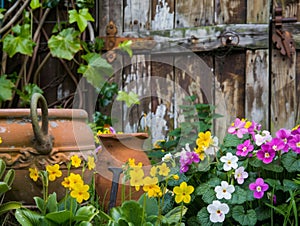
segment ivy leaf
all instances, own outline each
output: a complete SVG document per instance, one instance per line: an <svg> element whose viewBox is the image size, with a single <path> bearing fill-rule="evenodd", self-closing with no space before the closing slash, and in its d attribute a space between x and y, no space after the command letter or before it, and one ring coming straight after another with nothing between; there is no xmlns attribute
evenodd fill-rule
<svg viewBox="0 0 300 226"><path fill-rule="evenodd" d="M127 40L119 44L119 47L122 51L127 52L130 57L132 57L133 53L131 46L132 45L132 41L131 40Z"/></svg>
<svg viewBox="0 0 300 226"><path fill-rule="evenodd" d="M101 89L105 80L113 74L113 69L111 65L103 58L98 54L94 53L89 53L87 54L82 56L82 58L89 64L87 65L81 65L78 70L79 73L83 74L83 75L87 80L90 84L97 88Z"/></svg>
<svg viewBox="0 0 300 226"><path fill-rule="evenodd" d="M30 6L33 10L39 8L41 5L39 0L31 0L30 5Z"/></svg>
<svg viewBox="0 0 300 226"><path fill-rule="evenodd" d="M296 153L292 151L291 151L283 155L282 156L282 161L283 165L288 172L297 172L300 168L300 163L299 154Z"/></svg>
<svg viewBox="0 0 300 226"><path fill-rule="evenodd" d="M245 214L244 207L239 205L240 206L234 206L232 210L232 215L234 219L242 225L255 225L257 221L256 213L253 209L247 210L247 211Z"/></svg>
<svg viewBox="0 0 300 226"><path fill-rule="evenodd" d="M3 40L3 50L8 53L9 57L13 57L16 53L20 53L26 55L31 56L33 52L33 48L35 45L31 38L30 31L30 26L29 24L25 24L21 26L17 25L12 28L12 31L14 35L10 34L7 35Z"/></svg>
<svg viewBox="0 0 300 226"><path fill-rule="evenodd" d="M57 35L52 35L48 42L48 46L52 55L55 57L71 60L78 51L82 49L81 48L79 37L78 39L79 32L72 28L68 28L63 30Z"/></svg>
<svg viewBox="0 0 300 226"><path fill-rule="evenodd" d="M14 84L8 79L7 78L6 79L7 75L3 75L1 76L0 77L0 102L2 101L11 100L12 96L12 89L14 88Z"/></svg>
<svg viewBox="0 0 300 226"><path fill-rule="evenodd" d="M140 104L140 102L138 98L138 95L135 93L131 91L128 93L124 91L119 91L116 100L120 101L124 101L126 104L126 105L128 108L132 106L130 105L136 104Z"/></svg>
<svg viewBox="0 0 300 226"><path fill-rule="evenodd" d="M88 20L89 21L94 21L94 20L90 13L89 13L87 8L84 8L79 10L79 14L76 9L72 10L69 10L69 23L71 24L76 22L80 31L82 32L86 29Z"/></svg>

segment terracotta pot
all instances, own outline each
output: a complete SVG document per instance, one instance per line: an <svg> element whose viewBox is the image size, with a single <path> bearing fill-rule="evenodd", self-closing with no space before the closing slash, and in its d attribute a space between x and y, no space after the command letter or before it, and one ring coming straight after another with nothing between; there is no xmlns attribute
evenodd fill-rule
<svg viewBox="0 0 300 226"><path fill-rule="evenodd" d="M108 168L118 168L120 174L123 165L127 162L129 158L134 158L136 164L142 162L144 167L150 166L151 164L146 153L143 150L143 146L144 142L148 137L148 133L133 133L129 134L106 134L98 135L102 145L102 150L98 153L97 168L97 172L95 179L96 187L96 191L99 197L99 202L104 208L106 210L110 209L115 204L110 203L111 197L112 182L118 183L118 189L117 196L112 198L116 199L115 206L121 205L122 198L122 187L125 188L125 193L126 199L129 199L129 192L131 192L131 199L137 200L143 193L142 190L136 192L134 188L130 188L129 183L122 185L123 178L124 174L121 174L120 179L113 178L113 173ZM116 170L116 174L119 172Z"/></svg>
<svg viewBox="0 0 300 226"><path fill-rule="evenodd" d="M42 186L41 182L35 182L29 178L29 168L34 166L41 170L45 170L46 165L60 164L63 174L63 176L53 182L49 182L49 193L56 192L59 200L65 195L65 190L60 183L67 174L66 164L70 159L70 157L76 154L82 159L86 159L88 155L93 155L95 148L93 134L86 123L87 119L87 114L84 110L78 109L47 109L47 105L45 99L40 95L35 95L30 109L0 109L0 136L3 142L0 145L0 156L6 163L8 168L14 168L16 176L11 189L5 196L7 200L14 200L23 202L25 204L34 204L33 196L38 196L42 197ZM91 180L92 173L87 170L84 179L86 182ZM42 110L36 111L38 101L42 101ZM71 172L77 173L81 173L82 166Z"/></svg>

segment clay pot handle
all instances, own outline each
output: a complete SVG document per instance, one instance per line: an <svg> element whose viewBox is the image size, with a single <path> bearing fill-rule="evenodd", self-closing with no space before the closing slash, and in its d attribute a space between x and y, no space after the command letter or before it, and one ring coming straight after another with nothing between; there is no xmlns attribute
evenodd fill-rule
<svg viewBox="0 0 300 226"><path fill-rule="evenodd" d="M31 115L32 127L34 134L35 137L34 142L35 149L41 154L49 154L52 149L52 137L48 135L48 108L46 100L42 95L38 93L34 93L32 96L31 100L30 115ZM37 106L39 102L41 103L42 119L42 124L40 128L38 121Z"/></svg>

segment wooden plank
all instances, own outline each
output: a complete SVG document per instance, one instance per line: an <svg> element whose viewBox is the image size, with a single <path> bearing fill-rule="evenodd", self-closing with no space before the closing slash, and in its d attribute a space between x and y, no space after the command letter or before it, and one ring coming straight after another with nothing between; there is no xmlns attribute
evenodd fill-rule
<svg viewBox="0 0 300 226"><path fill-rule="evenodd" d="M123 31L123 1L116 1L102 0L100 1L99 2L99 36L105 36L106 34L106 27L110 21L114 22L118 29L118 31L117 35L121 35Z"/></svg>
<svg viewBox="0 0 300 226"><path fill-rule="evenodd" d="M271 79L272 83L271 87L271 126L271 132L275 132L281 128L291 128L295 125L296 113L296 70L295 64L296 56L294 55L292 64L286 57L281 55L278 50L273 50L272 57L272 72Z"/></svg>
<svg viewBox="0 0 300 226"><path fill-rule="evenodd" d="M197 97L196 102L199 103L213 103L213 76L211 67L213 62L212 58L207 56L205 61L200 57L193 53L182 53L184 54L176 55L174 60L175 70L175 88L174 86L175 94L174 102L175 112L175 127L179 127L180 123L186 121L184 117L181 112L180 105L185 105L189 104L186 100L187 97L194 95ZM208 66L206 62L209 62L210 66ZM198 120L197 116L195 116L195 120Z"/></svg>
<svg viewBox="0 0 300 226"><path fill-rule="evenodd" d="M151 25L151 30L158 30L173 29L174 27L174 1L176 0L153 0L152 3Z"/></svg>
<svg viewBox="0 0 300 226"><path fill-rule="evenodd" d="M215 23L220 24L241 24L246 23L246 8L245 1L243 0L215 0L216 15L215 22Z"/></svg>
<svg viewBox="0 0 300 226"><path fill-rule="evenodd" d="M269 16L270 1L272 0L261 0L259 1L247 1L247 23L253 23L258 24L263 23L268 24L270 15Z"/></svg>
<svg viewBox="0 0 300 226"><path fill-rule="evenodd" d="M300 94L299 96L300 92L300 84L299 86L300 82L300 56L299 52L297 52L296 57L297 61L296 59L296 121L295 119L296 123L296 124L300 124Z"/></svg>
<svg viewBox="0 0 300 226"><path fill-rule="evenodd" d="M216 112L221 114L224 116L221 118L216 120L216 135L222 140L224 136L227 132L227 129L236 117L243 118L245 117L245 62L246 58L244 52L237 51L237 52L226 53L221 57L216 57L215 62L215 100Z"/></svg>
<svg viewBox="0 0 300 226"><path fill-rule="evenodd" d="M263 129L269 129L269 120L268 122L269 114L269 68L269 60L268 50L260 50L252 51L248 50L246 53L246 80L245 111L245 115L248 120L253 120L256 122L261 124Z"/></svg>
<svg viewBox="0 0 300 226"><path fill-rule="evenodd" d="M201 0L203 1L195 0L186 1L184 0L177 0L176 3L175 27L177 28L188 27L197 27L201 25L212 25L214 21L214 0Z"/></svg>
<svg viewBox="0 0 300 226"><path fill-rule="evenodd" d="M146 0L142 1L138 0L126 0L124 4L124 31L137 31L137 32L150 29L151 19L151 7L150 0Z"/></svg>
<svg viewBox="0 0 300 226"><path fill-rule="evenodd" d="M140 101L140 105L134 105L129 108L124 104L123 107L123 118L121 114L119 118L122 118L123 126L123 131L128 133L135 132L139 131L139 125L144 115L151 111L151 93L150 86L151 78L150 74L151 72L150 55L133 55L132 59L128 57L124 59L123 84L122 89L127 92L131 91L137 94Z"/></svg>
<svg viewBox="0 0 300 226"><path fill-rule="evenodd" d="M165 139L169 131L173 130L174 128L174 83L173 56L167 55L160 55L162 56L155 55L157 56L152 56L151 61L151 112L149 112L147 116L152 121L146 120L149 121L152 138L154 143L155 141Z"/></svg>

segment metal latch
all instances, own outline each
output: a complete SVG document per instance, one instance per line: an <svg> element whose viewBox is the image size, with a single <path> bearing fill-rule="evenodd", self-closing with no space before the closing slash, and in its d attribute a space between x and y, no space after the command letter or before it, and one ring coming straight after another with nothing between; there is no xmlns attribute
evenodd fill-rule
<svg viewBox="0 0 300 226"><path fill-rule="evenodd" d="M285 56L286 55L291 61L292 63L292 55L296 53L295 47L295 43L290 32L287 31L282 29L282 24L285 23L290 23L297 22L297 18L296 17L288 18L283 18L282 15L282 8L280 7L276 7L275 10L275 19L272 20L273 23L275 23L275 32L272 36L272 39L273 43L278 50L280 50L280 53Z"/></svg>

